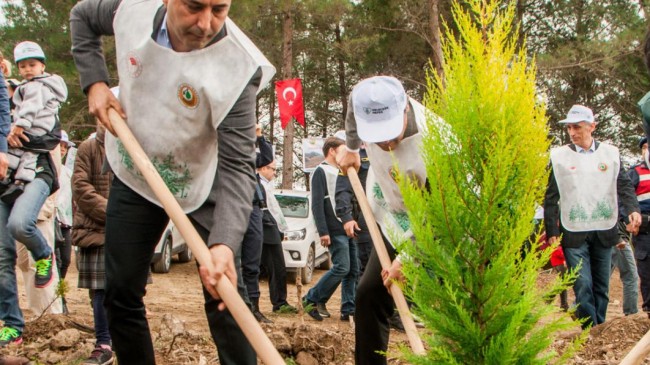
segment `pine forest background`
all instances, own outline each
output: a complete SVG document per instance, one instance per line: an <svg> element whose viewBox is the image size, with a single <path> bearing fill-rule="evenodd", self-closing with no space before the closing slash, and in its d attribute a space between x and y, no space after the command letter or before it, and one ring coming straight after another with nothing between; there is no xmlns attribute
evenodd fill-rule
<svg viewBox="0 0 650 365"><path fill-rule="evenodd" d="M303 186L305 182L302 171L301 140L307 136L328 136L342 128L351 87L362 78L378 74L394 75L402 80L411 97L421 100L425 91L425 73L441 69L439 28L450 20L451 0L233 0L230 16L249 36L277 68L275 80L297 77L303 79L303 85L307 126L281 130L274 89L268 86L259 96L257 114L267 136L272 135L279 161L284 160L283 187ZM650 16L650 1L600 0L516 0L517 17L522 35L527 41L528 57L535 58L538 68L538 94L541 101L547 103L550 131L556 145L570 142L568 136L557 123L573 104L580 103L592 107L599 122L595 138L611 142L621 148L628 164L636 161L639 154L637 143L642 130L636 102L650 89L650 83L642 55L642 44ZM81 141L96 128L94 119L88 115L86 99L81 90L70 50L69 11L78 0L2 0L0 4L0 50L11 61L14 45L23 40L37 41L48 56L47 71L63 76L69 88L69 99L61 111L61 121L73 140ZM114 61L114 44L109 36L103 43L112 74L111 86L117 84ZM455 25L447 23L453 32ZM19 77L14 66L14 78Z"/></svg>

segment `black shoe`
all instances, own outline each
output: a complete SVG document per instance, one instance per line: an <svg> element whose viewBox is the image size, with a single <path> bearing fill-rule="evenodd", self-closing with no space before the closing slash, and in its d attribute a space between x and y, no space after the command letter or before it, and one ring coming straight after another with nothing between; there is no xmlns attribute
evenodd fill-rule
<svg viewBox="0 0 650 365"><path fill-rule="evenodd" d="M324 318L330 318L331 316L326 307L325 303L317 303L316 307L319 314Z"/></svg>
<svg viewBox="0 0 650 365"><path fill-rule="evenodd" d="M48 286L52 281L53 277L52 273L54 261L54 254L50 254L48 257L35 261L35 267L36 271L35 276L35 282L34 284L36 288L43 288Z"/></svg>
<svg viewBox="0 0 650 365"><path fill-rule="evenodd" d="M259 298L251 298L251 310L254 316L259 323L273 323L272 321L267 318L260 312L259 307Z"/></svg>
<svg viewBox="0 0 650 365"><path fill-rule="evenodd" d="M303 307L307 314L317 321L323 321L323 318L318 311L316 307L316 304L308 301L303 301Z"/></svg>
<svg viewBox="0 0 650 365"><path fill-rule="evenodd" d="M400 317L397 311L390 317L389 317L388 321L391 328L396 330L400 332L405 332L405 329L403 325Z"/></svg>
<svg viewBox="0 0 650 365"><path fill-rule="evenodd" d="M17 184L15 183L10 185L6 191L0 196L0 198L5 204L9 205L13 205L16 200L24 191L24 184Z"/></svg>
<svg viewBox="0 0 650 365"><path fill-rule="evenodd" d="M299 312L298 311L295 307L285 303L278 307L273 309L272 311L275 313L295 314Z"/></svg>
<svg viewBox="0 0 650 365"><path fill-rule="evenodd" d="M351 317L354 317L354 313L344 313L346 314L341 314L340 319L342 321L344 321L349 322Z"/></svg>

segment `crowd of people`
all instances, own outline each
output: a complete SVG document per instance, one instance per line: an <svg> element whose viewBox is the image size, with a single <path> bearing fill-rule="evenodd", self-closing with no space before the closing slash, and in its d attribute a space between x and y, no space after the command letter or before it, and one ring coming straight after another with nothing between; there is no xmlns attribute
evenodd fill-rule
<svg viewBox="0 0 650 365"><path fill-rule="evenodd" d="M259 322L271 322L260 309L260 266L267 269L272 312L297 313L297 309L287 301L286 271L281 243L288 226L273 191L276 164L272 148L256 121L256 95L272 78L276 69L228 16L230 1L180 1L84 0L71 11L72 52L91 114L97 118L97 134L80 144L76 153L69 152L75 145L61 127L57 112L68 96L62 77L45 72L47 58L39 45L26 40L14 48L14 61L23 80L4 79L11 75L11 64L0 55L0 242L0 347L22 344L25 321L19 304L15 267L24 272L29 308L43 312L45 298L54 298L55 283L65 279L71 260L71 245L78 247L78 287L88 289L93 312L96 346L84 364L110 364L117 358L120 364L155 364L155 355L143 300L153 251L169 220L156 196L138 172L116 136L108 115L111 108L123 117L151 160L166 161L166 182L208 247L214 268L199 267L208 324L222 364L258 364L255 351L217 292L216 283L224 276L235 286ZM404 279L401 271L404 258L396 249L396 241L417 242L404 223L406 207L395 177L394 164L424 189L427 185L426 169L419 151L427 115L424 105L409 97L400 81L391 76L375 76L360 81L350 93L344 131L326 139L323 148L325 159L310 177L312 209L321 244L328 248L333 265L303 297L301 305L316 322L332 315L326 304L340 285L341 293L340 321L355 320L355 360L356 364L385 364L391 323L400 326L389 287ZM624 314L637 313L639 278L644 311L650 312L650 223L650 172L647 139L639 143L644 161L625 172L617 148L592 137L597 123L590 108L575 104L563 121L572 143L551 150L551 173L543 207L546 236L551 246L561 240L558 271L578 270L574 285L576 313L585 327L604 323L609 299L609 279L614 265L618 267L625 284ZM382 268L346 172L351 167L357 169L391 261L390 268ZM100 41L103 35L115 35L120 90L112 91ZM46 307L54 313L67 312L64 298ZM560 303L565 310L570 306L565 293Z"/></svg>

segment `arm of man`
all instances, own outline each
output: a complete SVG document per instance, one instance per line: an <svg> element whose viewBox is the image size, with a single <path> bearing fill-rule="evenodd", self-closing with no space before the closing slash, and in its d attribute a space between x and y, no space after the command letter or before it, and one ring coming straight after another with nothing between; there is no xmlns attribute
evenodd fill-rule
<svg viewBox="0 0 650 365"><path fill-rule="evenodd" d="M353 110L352 96L350 94L348 101L348 107L345 121L346 141L346 148L344 152L340 154L339 158L337 158L337 162L343 174L347 174L348 167L353 167L358 171L360 167L360 159L359 150L362 142L358 136L356 121Z"/></svg>
<svg viewBox="0 0 650 365"><path fill-rule="evenodd" d="M102 43L101 36L106 35L114 35L113 24L115 13L122 0L85 0L76 4L70 12L70 29L72 41L72 53L76 67L80 75L81 87L88 97L89 112L98 118L103 125L112 133L114 133L107 114L109 108L113 108L125 119L125 114L117 100L108 88L109 75L102 49Z"/></svg>
<svg viewBox="0 0 650 365"><path fill-rule="evenodd" d="M337 179L335 196L336 206L336 216L341 219L347 236L351 238L356 236L356 231L361 230L353 217L353 201L354 193L349 178L346 176L339 176Z"/></svg>
<svg viewBox="0 0 650 365"><path fill-rule="evenodd" d="M0 73L0 180L6 177L8 167L8 163L7 150L8 152L7 137L9 132L11 121L10 110L10 106L8 92L3 73Z"/></svg>
<svg viewBox="0 0 650 365"><path fill-rule="evenodd" d="M218 164L212 193L215 203L212 224L207 244L210 248L214 266L214 272L210 273L206 268L200 268L201 276L206 288L214 297L219 298L215 288L222 275L226 275L236 289L237 283L237 274L234 263L234 255L239 249L249 221L250 214L252 210L252 200L256 179L254 171L255 161L255 134L256 118L255 113L256 93L261 81L262 71L258 70L226 117L217 129L218 139ZM224 309L225 305L221 303L219 309Z"/></svg>
<svg viewBox="0 0 650 365"><path fill-rule="evenodd" d="M325 212L325 205L324 200L327 195L327 184L324 170L319 167L313 173L311 184L312 193L311 194L312 204L311 208L320 238L321 237L330 235L329 234Z"/></svg>
<svg viewBox="0 0 650 365"><path fill-rule="evenodd" d="M636 234L641 224L641 220L640 209L633 185L627 173L623 169L619 169L617 180L617 191L619 203L624 209L625 214L628 216L628 221L630 225L629 231L630 231Z"/></svg>
<svg viewBox="0 0 650 365"><path fill-rule="evenodd" d="M558 187L554 175L553 170L551 165L547 189L545 194L544 207L544 220L546 233L549 243L553 244L560 235L559 220L559 202L560 196Z"/></svg>
<svg viewBox="0 0 650 365"><path fill-rule="evenodd" d="M257 139L258 146L260 153L260 158L258 159L259 167L256 162L256 168L260 168L269 164L274 160L273 150L273 146L270 142L266 140L264 136L259 136Z"/></svg>

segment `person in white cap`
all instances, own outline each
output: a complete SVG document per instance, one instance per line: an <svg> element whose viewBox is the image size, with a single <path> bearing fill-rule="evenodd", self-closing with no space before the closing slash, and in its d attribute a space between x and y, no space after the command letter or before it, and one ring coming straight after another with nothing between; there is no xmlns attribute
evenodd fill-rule
<svg viewBox="0 0 650 365"><path fill-rule="evenodd" d="M374 248L357 289L355 325L355 364L388 364L384 354L387 350L389 337L389 319L394 313L394 303L387 289L394 280L403 280L401 272L401 261L405 257L397 257L393 243L406 239L413 239L402 196L395 180L394 162L398 164L400 170L425 187L426 171L419 150L428 112L420 103L408 97L401 83L396 78L387 76L376 76L361 81L354 88L351 95L346 120L346 152L340 156L339 163L344 173L351 166L360 167L359 149L362 142L366 142L366 149L370 164L366 185L368 200L384 238L384 242L393 262L389 270L382 270L378 257Z"/></svg>
<svg viewBox="0 0 650 365"><path fill-rule="evenodd" d="M568 113L566 118L558 123L565 125L572 143L552 149L550 154L551 168L544 204L544 219L548 243L553 244L562 236L561 243L569 271L579 268L574 287L577 306L576 313L578 318L583 319L583 328L604 323L607 311L612 249L619 241L617 223L619 219L619 212L625 218L628 232L637 232L641 222L640 210L631 181L622 168L618 148L595 140L592 135L596 125L592 110L582 105L574 105Z"/></svg>

